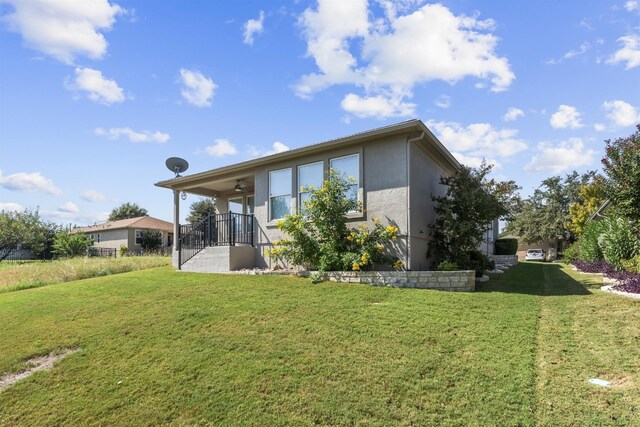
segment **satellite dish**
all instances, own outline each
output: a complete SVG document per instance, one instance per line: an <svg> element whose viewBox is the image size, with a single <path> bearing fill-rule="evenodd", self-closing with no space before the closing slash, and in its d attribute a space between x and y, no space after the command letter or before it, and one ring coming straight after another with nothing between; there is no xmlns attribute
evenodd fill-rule
<svg viewBox="0 0 640 427"><path fill-rule="evenodd" d="M188 169L189 165L187 161L181 158L175 157L169 157L165 163L168 169L175 173L176 177L180 177L180 174Z"/></svg>

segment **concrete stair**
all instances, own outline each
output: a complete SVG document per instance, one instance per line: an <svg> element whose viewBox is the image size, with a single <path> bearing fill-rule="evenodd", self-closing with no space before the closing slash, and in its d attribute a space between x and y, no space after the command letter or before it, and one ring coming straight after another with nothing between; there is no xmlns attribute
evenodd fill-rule
<svg viewBox="0 0 640 427"><path fill-rule="evenodd" d="M213 273L223 273L248 268L254 268L256 265L257 248L249 246L213 246L205 248L182 265L181 270L188 272Z"/></svg>

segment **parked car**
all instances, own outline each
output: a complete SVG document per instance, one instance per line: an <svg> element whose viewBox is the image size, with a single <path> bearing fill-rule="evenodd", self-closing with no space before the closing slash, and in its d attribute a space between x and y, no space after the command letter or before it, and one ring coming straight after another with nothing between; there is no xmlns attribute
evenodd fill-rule
<svg viewBox="0 0 640 427"><path fill-rule="evenodd" d="M541 249L530 249L526 252L525 256L525 260L528 261L545 261L545 254L543 250Z"/></svg>

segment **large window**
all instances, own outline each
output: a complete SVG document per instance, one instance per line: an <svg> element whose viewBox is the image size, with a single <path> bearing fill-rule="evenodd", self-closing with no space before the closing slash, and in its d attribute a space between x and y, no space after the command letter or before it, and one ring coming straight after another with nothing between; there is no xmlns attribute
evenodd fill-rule
<svg viewBox="0 0 640 427"><path fill-rule="evenodd" d="M269 219L274 220L283 218L287 214L291 214L292 169L290 168L269 172L269 198L270 212Z"/></svg>
<svg viewBox="0 0 640 427"><path fill-rule="evenodd" d="M313 186L315 189L322 187L323 181L323 161L304 165L298 167L298 212L301 213L304 209L304 201L310 199L310 194L309 187Z"/></svg>
<svg viewBox="0 0 640 427"><path fill-rule="evenodd" d="M135 244L137 245L141 245L142 241L142 238L143 230L135 230Z"/></svg>
<svg viewBox="0 0 640 427"><path fill-rule="evenodd" d="M342 178L347 179L350 183L349 189L346 191L345 196L354 200L359 200L359 185L360 173L359 154L355 154L343 157L330 159L330 167L337 172Z"/></svg>

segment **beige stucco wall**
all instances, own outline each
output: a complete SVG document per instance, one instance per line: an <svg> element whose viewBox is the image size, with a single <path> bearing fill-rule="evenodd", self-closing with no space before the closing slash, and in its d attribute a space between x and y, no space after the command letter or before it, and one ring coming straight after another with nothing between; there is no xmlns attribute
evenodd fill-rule
<svg viewBox="0 0 640 427"><path fill-rule="evenodd" d="M425 147L422 142L414 142L409 145L410 169L410 228L410 256L411 260L409 266L410 270L424 270L429 269L430 260L427 259L427 253L430 236L430 225L435 223L435 213L432 195L442 195L446 194L446 188L440 184L440 178L450 174L441 161L434 160Z"/></svg>
<svg viewBox="0 0 640 427"><path fill-rule="evenodd" d="M123 245L127 246L128 242L128 234L126 229L117 229L113 230L109 230L91 233L86 233L87 235L94 234L100 234L100 242L95 242L93 246L100 248L112 248L119 249Z"/></svg>
<svg viewBox="0 0 640 427"><path fill-rule="evenodd" d="M399 227L401 235L394 250L399 258L406 259L407 253L407 243L406 239L408 219L406 212L407 201L406 138L397 136L348 147L328 150L317 154L290 161L275 163L271 166L258 169L255 174L255 202L257 261L257 267L270 267L270 259L264 256L265 249L269 247L273 241L284 237L273 222L268 222L268 183L269 171L292 167L292 198L293 212L297 209L296 203L298 186L296 167L302 165L322 160L327 171L330 159L358 153L360 161L360 194L365 207L365 212L350 218L350 226L354 227L363 222L371 225L374 217L380 217L383 223L391 223Z"/></svg>

